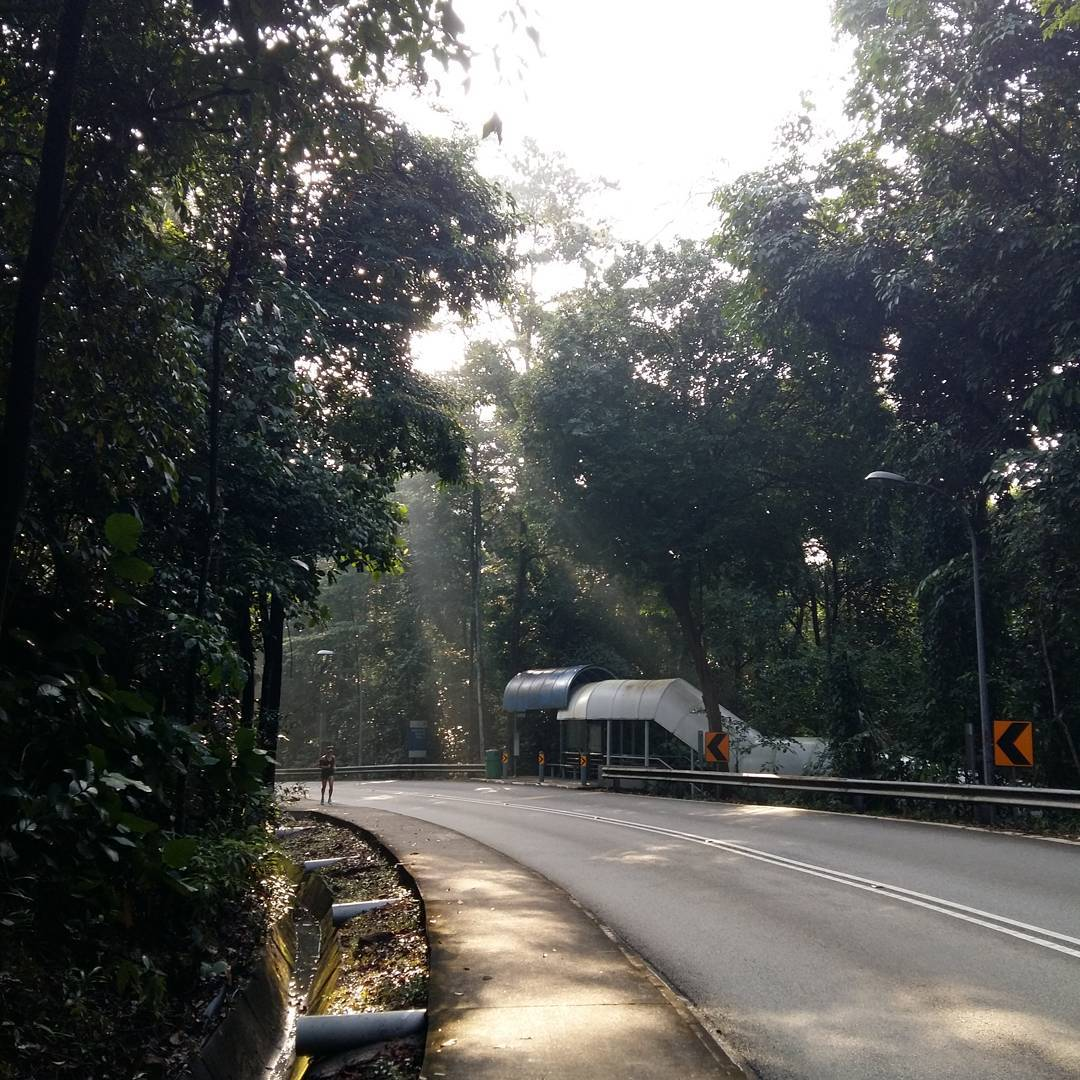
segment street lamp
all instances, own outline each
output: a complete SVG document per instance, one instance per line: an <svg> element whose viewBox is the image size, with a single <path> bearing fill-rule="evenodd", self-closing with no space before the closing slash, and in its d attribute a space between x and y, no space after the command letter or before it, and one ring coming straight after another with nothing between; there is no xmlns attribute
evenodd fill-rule
<svg viewBox="0 0 1080 1080"><path fill-rule="evenodd" d="M991 786L994 782L992 729L989 704L979 556L977 538L971 518L962 504L942 489L930 484L911 480L900 474L886 471L875 471L868 474L864 479L896 483L925 490L944 498L958 511L964 522L968 535L971 549L976 638L980 716L980 735L983 783Z"/></svg>
<svg viewBox="0 0 1080 1080"><path fill-rule="evenodd" d="M317 753L322 754L326 745L326 737L325 708L323 700L323 687L321 676L317 684L317 703L318 731L319 735ZM334 650L322 649L317 651L316 656L327 658L334 656ZM327 661L324 659L320 675L325 673Z"/></svg>

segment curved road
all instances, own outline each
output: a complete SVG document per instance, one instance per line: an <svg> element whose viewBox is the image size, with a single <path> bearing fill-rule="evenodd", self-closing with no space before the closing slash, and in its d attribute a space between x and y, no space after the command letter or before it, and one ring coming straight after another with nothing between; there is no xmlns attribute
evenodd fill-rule
<svg viewBox="0 0 1080 1080"><path fill-rule="evenodd" d="M704 1020L764 1080L862 1080L873 1077L1056 1080L1080 1077L1080 846L975 830L772 807L702 803L527 785L392 781L338 783L334 801L350 805L371 805L452 828L505 853L566 889L659 971L697 1007Z"/></svg>

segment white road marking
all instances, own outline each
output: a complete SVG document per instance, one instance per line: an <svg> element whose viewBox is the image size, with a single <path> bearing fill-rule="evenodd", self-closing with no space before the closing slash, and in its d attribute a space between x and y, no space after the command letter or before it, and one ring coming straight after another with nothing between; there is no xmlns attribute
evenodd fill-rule
<svg viewBox="0 0 1080 1080"><path fill-rule="evenodd" d="M811 863L803 862L734 842L630 820L600 816L577 811L502 801L501 805L512 809L551 814L608 824L719 849L747 858L902 902L1001 933L1075 958L1080 959L1080 938L1071 936L938 897ZM409 797L491 806L490 801L456 796L399 791L395 793Z"/></svg>

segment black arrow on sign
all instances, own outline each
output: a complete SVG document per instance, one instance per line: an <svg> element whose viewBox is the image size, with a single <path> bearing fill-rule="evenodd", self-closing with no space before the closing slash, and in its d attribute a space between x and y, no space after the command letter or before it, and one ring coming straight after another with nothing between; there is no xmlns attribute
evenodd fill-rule
<svg viewBox="0 0 1080 1080"><path fill-rule="evenodd" d="M725 733L719 732L711 732L706 742L706 748L715 760L719 762L728 762L728 755L724 746Z"/></svg>
<svg viewBox="0 0 1080 1080"><path fill-rule="evenodd" d="M1026 722L1014 722L1009 725L996 741L996 745L1009 760L1012 765L1021 766L1028 766L1032 764L1027 758L1015 745L1016 739L1022 735L1028 726Z"/></svg>

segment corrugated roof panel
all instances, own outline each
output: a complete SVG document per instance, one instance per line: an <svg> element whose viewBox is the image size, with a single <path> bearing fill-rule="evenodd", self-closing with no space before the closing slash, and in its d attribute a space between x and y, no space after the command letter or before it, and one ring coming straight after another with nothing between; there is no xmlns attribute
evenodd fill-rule
<svg viewBox="0 0 1080 1080"><path fill-rule="evenodd" d="M553 669L537 669L520 672L509 681L504 691L503 708L510 712L523 712L537 710L558 710L566 707L575 688L590 683L611 678L611 672L604 668L592 665L582 665L574 667Z"/></svg>
<svg viewBox="0 0 1080 1080"><path fill-rule="evenodd" d="M607 680L594 682L573 690L570 700L558 713L558 720L631 720L654 721L692 749L699 749L701 733L709 729L701 692L683 679L674 678L657 680ZM722 705L720 710L726 727L739 738L733 740L736 766L744 770L766 769L773 771L798 773L808 771L812 761L824 754L826 746L823 740L808 738L793 739L787 751L763 743L762 735Z"/></svg>
<svg viewBox="0 0 1080 1080"><path fill-rule="evenodd" d="M612 718L619 718L636 719L640 718L640 710L644 685L643 680L624 680L614 686L611 699L610 714Z"/></svg>
<svg viewBox="0 0 1080 1080"><path fill-rule="evenodd" d="M589 711L593 693L600 687L607 685L607 681L596 681L578 688L574 691L573 698L575 705L575 715L579 714L582 718L586 717ZM564 712L560 712L558 717L562 718Z"/></svg>
<svg viewBox="0 0 1080 1080"><path fill-rule="evenodd" d="M559 712L559 719L600 720L654 720L689 746L697 748L699 732L708 728L701 692L684 680L676 678L656 680L608 680L592 683L575 691L568 705ZM738 720L727 709L724 714Z"/></svg>

